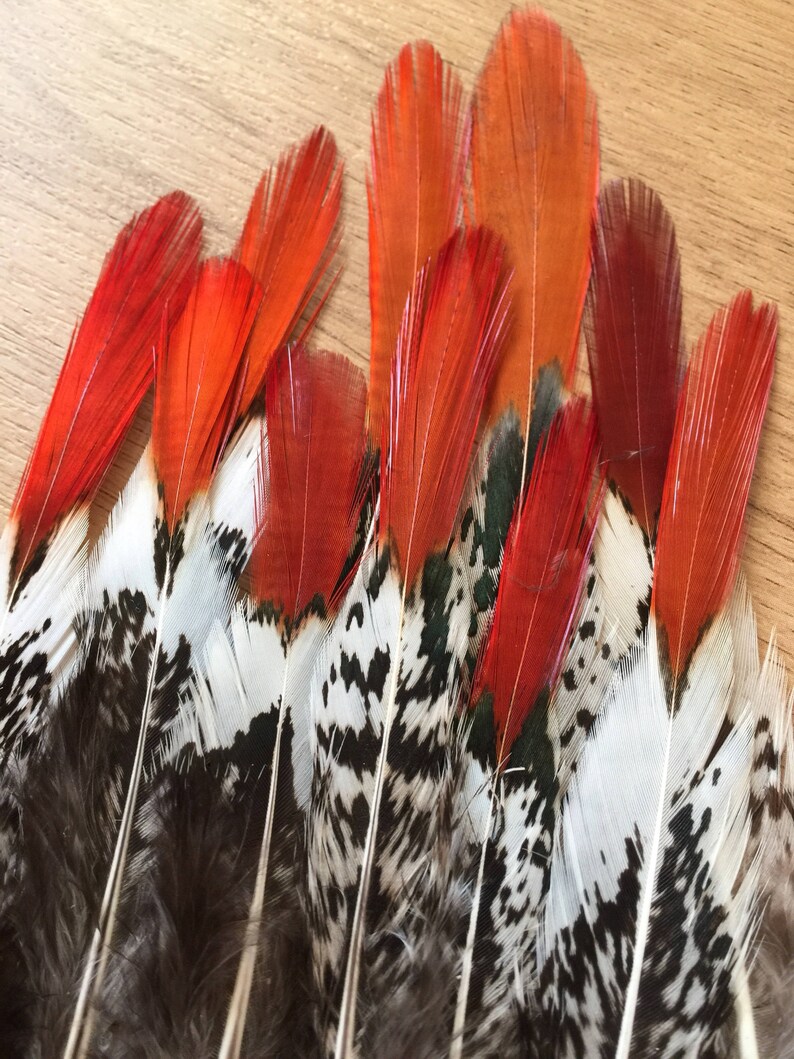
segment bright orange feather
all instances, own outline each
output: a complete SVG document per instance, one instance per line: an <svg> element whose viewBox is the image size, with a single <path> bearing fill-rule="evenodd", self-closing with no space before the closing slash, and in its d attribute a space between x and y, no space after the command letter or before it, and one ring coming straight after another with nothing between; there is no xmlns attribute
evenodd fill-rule
<svg viewBox="0 0 794 1059"><path fill-rule="evenodd" d="M512 404L526 430L531 407L533 381L542 365L558 361L565 382L570 382L575 360L580 321L589 273L589 236L598 183L598 150L595 102L576 51L554 22L538 11L513 12L500 30L477 83L473 106L472 139L472 175L476 221L494 230L506 241L508 265L514 269L514 323L485 412L492 424Z"/></svg>
<svg viewBox="0 0 794 1059"><path fill-rule="evenodd" d="M249 370L241 401L241 411L246 411L263 386L266 373L274 355L291 337L308 305L324 284L338 248L338 226L342 189L342 168L333 136L320 126L302 142L283 155L275 167L264 174L255 191L235 255L262 287L262 304L248 345Z"/></svg>
<svg viewBox="0 0 794 1059"><path fill-rule="evenodd" d="M195 278L203 224L193 201L179 191L165 197L133 219L121 232L106 260L84 316L76 330L11 511L11 518L18 523L15 568L19 573L60 517L75 505L92 497L119 447L153 376L153 349L159 335L166 306L171 322L181 313Z"/></svg>
<svg viewBox="0 0 794 1059"><path fill-rule="evenodd" d="M350 550L359 512L361 473L365 449L366 386L363 374L344 355L326 352L310 353L300 345L282 351L268 377L266 396L267 443L263 453L264 470L258 516L259 527L250 565L250 591L255 600L272 602L293 620L318 596L328 608Z"/></svg>
<svg viewBox="0 0 794 1059"><path fill-rule="evenodd" d="M370 374L370 434L379 441L388 400L391 363L406 301L418 271L452 234L459 220L468 143L464 125L461 81L430 44L421 42L405 46L386 73L372 120L371 170L367 183L369 220L371 327Z"/></svg>
<svg viewBox="0 0 794 1059"><path fill-rule="evenodd" d="M166 521L172 530L193 494L207 488L238 410L246 369L244 350L262 296L247 270L231 259L204 261L184 310L169 338L164 336L157 350L152 445L158 480L162 486Z"/></svg>
<svg viewBox="0 0 794 1059"><path fill-rule="evenodd" d="M419 274L405 311L392 367L390 404L381 445L381 492L380 537L395 547L403 576L409 586L427 558L448 544L460 499L480 414L504 332L508 300L502 280L503 250L501 242L484 228L456 234L442 249L435 261Z"/></svg>
<svg viewBox="0 0 794 1059"><path fill-rule="evenodd" d="M762 425L771 385L777 330L776 308L765 302L753 312L751 292L744 291L716 313L694 351L679 401L659 524L652 603L652 608L666 635L671 666L676 676L683 672L705 626L722 608L733 586L738 563L741 532Z"/></svg>
<svg viewBox="0 0 794 1059"><path fill-rule="evenodd" d="M497 759L501 765L544 688L551 689L558 678L576 611L576 601L582 586L600 502L600 490L593 491L598 451L594 415L582 398L572 400L558 412L533 466L524 503L516 512L508 536L492 628L476 671L471 702L477 704L485 692L492 694L497 740Z"/></svg>

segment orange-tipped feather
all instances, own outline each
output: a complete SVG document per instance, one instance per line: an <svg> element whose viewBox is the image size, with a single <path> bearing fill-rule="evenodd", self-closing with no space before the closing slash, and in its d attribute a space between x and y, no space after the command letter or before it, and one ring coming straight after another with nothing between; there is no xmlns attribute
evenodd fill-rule
<svg viewBox="0 0 794 1059"><path fill-rule="evenodd" d="M593 492L597 447L594 415L583 399L570 401L556 416L533 468L523 506L516 511L508 538L492 628L478 667L471 702L478 703L486 691L492 695L497 741L497 762L503 764L528 715L544 688L552 689L559 674L576 610L576 599L582 585L600 502L600 492Z"/></svg>
<svg viewBox="0 0 794 1059"><path fill-rule="evenodd" d="M162 487L167 523L172 529L193 494L208 487L222 448L237 414L245 373L244 350L262 295L247 270L231 259L207 261L203 264L184 311L168 339L165 335L158 350L152 436L152 447L157 474Z"/></svg>
<svg viewBox="0 0 794 1059"><path fill-rule="evenodd" d="M74 335L35 446L12 507L11 519L17 521L16 568L20 572L60 517L80 501L91 499L113 458L153 377L153 347L159 335L164 311L172 323L183 309L195 276L202 232L202 221L192 200L178 191L163 198L124 227L104 263L96 288Z"/></svg>
<svg viewBox="0 0 794 1059"><path fill-rule="evenodd" d="M301 143L283 155L276 166L264 174L256 189L235 255L262 287L262 305L252 332L248 350L249 369L241 400L241 410L245 411L263 387L265 375L275 353L290 339L312 298L323 287L338 247L338 227L342 190L342 168L333 136L322 127L318 127Z"/></svg>
<svg viewBox="0 0 794 1059"><path fill-rule="evenodd" d="M326 606L331 600L350 548L358 516L356 500L360 493L361 468L365 450L366 387L363 375L346 356L325 352L311 354L301 345L282 351L269 377L266 395L267 440L262 498L261 527L250 563L250 591L256 601L271 601L293 620L319 595Z"/></svg>
<svg viewBox="0 0 794 1059"><path fill-rule="evenodd" d="M771 384L777 329L776 308L765 302L754 312L751 292L744 291L716 313L695 350L680 397L659 524L652 608L666 635L671 666L675 677L683 671L706 624L720 611L732 588L737 568L741 532L760 435Z"/></svg>
<svg viewBox="0 0 794 1059"><path fill-rule="evenodd" d="M659 512L675 416L681 341L681 310L680 263L672 220L657 195L638 180L611 182L600 194L598 218L593 233L593 275L586 307L586 332L595 408L598 415L603 456L610 466L610 473L645 530L652 536L655 519Z"/></svg>
<svg viewBox="0 0 794 1059"><path fill-rule="evenodd" d="M392 369L390 406L381 447L381 539L388 537L396 549L403 576L409 586L429 555L447 545L458 507L481 410L503 336L508 302L502 279L503 253L501 241L484 229L456 234L442 249L435 263L419 274L404 315Z"/></svg>
<svg viewBox="0 0 794 1059"><path fill-rule="evenodd" d="M383 417L387 414L390 368L405 305L418 270L438 251L456 228L461 205L468 141L464 126L461 82L429 43L423 42L405 46L386 73L372 121L371 171L367 183L369 215L371 324L370 377L370 433L377 443L381 436Z"/></svg>
<svg viewBox="0 0 794 1059"><path fill-rule="evenodd" d="M531 408L532 384L541 366L557 360L567 382L573 371L581 315L589 272L589 233L597 190L598 160L596 109L579 57L557 25L541 12L513 12L500 31L480 75L475 92L472 129L472 177L476 220L506 239L508 265L514 269L514 322L486 408L486 417L492 423L512 404L525 432Z"/></svg>

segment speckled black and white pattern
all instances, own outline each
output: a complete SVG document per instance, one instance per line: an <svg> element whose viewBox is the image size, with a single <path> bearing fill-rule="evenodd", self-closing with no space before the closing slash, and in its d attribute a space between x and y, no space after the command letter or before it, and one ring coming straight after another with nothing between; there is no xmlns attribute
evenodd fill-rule
<svg viewBox="0 0 794 1059"><path fill-rule="evenodd" d="M621 495L611 486L607 492L600 516L586 580L586 591L553 699L551 730L553 734L561 795L566 788L620 662L639 640L647 626L654 559L649 540Z"/></svg>
<svg viewBox="0 0 794 1059"><path fill-rule="evenodd" d="M376 829L375 855L366 910L365 974L376 975L381 961L387 974L390 938L377 936L418 881L418 875L431 847L434 817L447 762L447 741L453 707L453 675L465 652L469 610L462 588L457 586L460 568L453 554L431 556L408 596L400 624L402 587L387 550L369 550L338 615L314 682L314 769L309 834L309 895L316 983L328 1002L324 1031L329 1048L333 1040L336 1012L347 959L347 943L358 892L362 860L368 832L382 740L387 739L384 777Z"/></svg>
<svg viewBox="0 0 794 1059"><path fill-rule="evenodd" d="M22 759L30 752L45 721L48 707L65 669L71 664L75 649L75 638L72 625L76 598L75 585L85 561L88 518L86 507L68 515L38 547L35 554L15 583L9 586L10 594L0 619L0 755L11 753ZM0 544L0 561L8 565L7 582L12 579L13 558L5 554L12 544L8 528Z"/></svg>
<svg viewBox="0 0 794 1059"><path fill-rule="evenodd" d="M736 972L751 920L752 891L748 884L737 888L749 830L747 788L751 759L752 725L748 715L718 743L730 694L731 644L724 620L708 632L692 665L673 718L669 717L661 675L650 657L656 641L634 653L615 686L587 744L564 805L554 848L549 895L539 936L540 996L547 1054L574 1059L596 1056L697 1056L730 1012L736 987ZM620 776L610 775L616 760L622 762Z"/></svg>

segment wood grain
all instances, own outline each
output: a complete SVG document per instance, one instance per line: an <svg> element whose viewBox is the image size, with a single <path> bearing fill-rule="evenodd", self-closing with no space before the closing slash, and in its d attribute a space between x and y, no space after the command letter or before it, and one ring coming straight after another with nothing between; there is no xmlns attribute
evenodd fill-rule
<svg viewBox="0 0 794 1059"><path fill-rule="evenodd" d="M112 237L129 215L172 186L181 186L197 198L206 215L208 249L218 253L232 246L258 174L285 146L322 121L333 129L347 164L343 277L322 320L317 340L363 362L367 356L368 324L364 174L368 150L369 112L385 65L404 41L421 36L433 40L469 86L507 6L503 0L410 0L400 5L375 5L363 0L268 0L129 0L1 0L0 13L0 515L5 516L73 328ZM682 252L687 337L693 341L719 303L744 284L781 305L781 331L777 375L753 494L745 561L764 638L776 624L787 661L794 662L794 481L794 349L790 332L794 313L794 153L791 145L794 105L790 68L794 31L788 0L697 0L686 6L674 0L549 0L546 7L576 42L599 99L603 176L640 175L660 192L676 220ZM143 420L101 500L107 507L146 432Z"/></svg>

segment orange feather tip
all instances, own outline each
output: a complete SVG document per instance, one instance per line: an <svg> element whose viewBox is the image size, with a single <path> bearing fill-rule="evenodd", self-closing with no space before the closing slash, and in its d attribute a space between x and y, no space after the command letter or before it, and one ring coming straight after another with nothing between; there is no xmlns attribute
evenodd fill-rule
<svg viewBox="0 0 794 1059"><path fill-rule="evenodd" d="M550 692L559 677L585 575L603 489L603 479L597 466L598 448L595 418L586 400L575 397L556 414L534 463L523 505L516 509L507 540L492 626L476 670L471 701L476 706L488 694L494 718L498 764L503 764L531 711L545 689Z"/></svg>
<svg viewBox="0 0 794 1059"><path fill-rule="evenodd" d="M566 385L570 385L575 365L581 316L589 274L590 227L598 188L598 138L595 101L578 55L558 26L540 11L514 11L500 29L477 82L472 109L472 181L475 219L501 236L507 247L506 265L514 269L514 321L486 407L485 420L493 426L510 407L518 415L525 438L532 405L532 388L542 366L557 361Z"/></svg>
<svg viewBox="0 0 794 1059"><path fill-rule="evenodd" d="M603 457L609 464L609 473L650 538L659 512L676 411L677 391L681 357L682 309L679 257L673 222L657 194L638 180L613 181L601 191L592 242L592 276L586 304L585 327L595 408L598 417Z"/></svg>
<svg viewBox="0 0 794 1059"><path fill-rule="evenodd" d="M428 42L406 45L386 71L372 118L371 164L367 182L369 225L371 328L370 374L370 436L378 441L387 412L392 359L406 303L417 273L455 231L460 217L469 140L461 80Z"/></svg>
<svg viewBox="0 0 794 1059"><path fill-rule="evenodd" d="M381 444L381 502L379 534L382 543L388 540L408 587L429 556L447 546L460 500L479 418L503 337L509 302L508 291L503 279L503 247L501 241L484 229L457 232L443 247L434 262L419 273L405 309L392 366L389 408Z"/></svg>
<svg viewBox="0 0 794 1059"><path fill-rule="evenodd" d="M168 307L173 318L183 307L195 277L202 236L202 220L193 200L179 191L165 196L130 221L119 234L106 259L84 315L74 333L32 453L11 508L10 521L17 523L14 568L20 573L62 516L79 504L90 501L115 456L153 377L152 349L159 335L164 308Z"/></svg>
<svg viewBox="0 0 794 1059"><path fill-rule="evenodd" d="M344 355L326 352L310 353L301 345L281 351L270 373L265 395L267 436L262 455L262 476L257 505L258 530L249 568L251 595L259 602L269 601L292 622L312 604L320 604L325 612L335 603L335 591L351 548L359 513L361 474L365 454L366 384L362 372Z"/></svg>
<svg viewBox="0 0 794 1059"><path fill-rule="evenodd" d="M742 528L758 446L772 380L777 330L777 311L769 302L753 309L751 292L745 290L717 312L695 348L679 400L659 522L652 601L652 609L663 632L672 671L676 677L684 671L706 626L723 607L733 587L738 567Z"/></svg>
<svg viewBox="0 0 794 1059"><path fill-rule="evenodd" d="M183 312L168 336L165 330L156 353L155 395L152 431L152 454L162 493L166 524L172 529L183 514L188 501L199 492L207 489L239 408L247 366L244 351L263 294L246 269L232 259L204 261Z"/></svg>
<svg viewBox="0 0 794 1059"><path fill-rule="evenodd" d="M303 141L286 152L273 168L264 173L254 193L235 256L261 286L264 297L249 342L249 371L241 399L241 410L245 412L262 390L269 365L277 351L291 338L313 298L324 290L339 244L338 225L341 205L343 169L333 136L323 127L318 127ZM315 320L313 315L300 337L304 338Z"/></svg>

